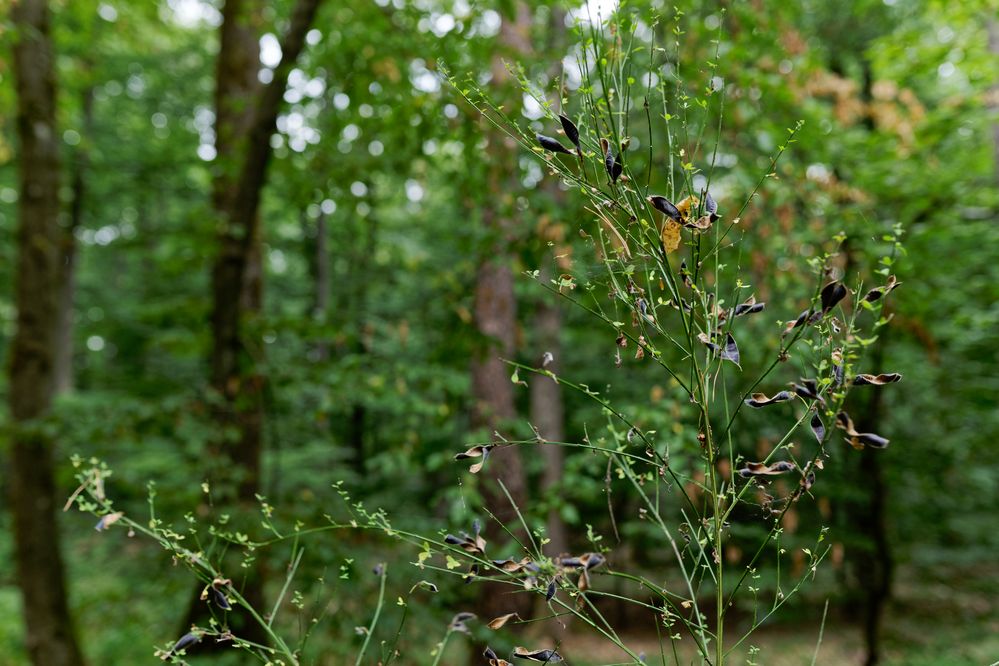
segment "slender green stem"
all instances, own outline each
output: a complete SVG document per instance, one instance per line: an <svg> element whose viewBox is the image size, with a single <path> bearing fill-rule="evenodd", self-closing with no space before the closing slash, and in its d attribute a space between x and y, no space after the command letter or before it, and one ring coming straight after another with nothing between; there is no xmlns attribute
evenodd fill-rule
<svg viewBox="0 0 999 666"><path fill-rule="evenodd" d="M355 666L360 666L377 624L384 604L385 588L387 576L387 564L381 564L379 595L374 615L370 624L366 631L364 640L355 662Z"/></svg>

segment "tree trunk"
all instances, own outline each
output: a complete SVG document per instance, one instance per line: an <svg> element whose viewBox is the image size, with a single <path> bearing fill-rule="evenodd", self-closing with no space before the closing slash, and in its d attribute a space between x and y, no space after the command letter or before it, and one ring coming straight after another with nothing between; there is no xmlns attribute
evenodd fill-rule
<svg viewBox="0 0 999 666"><path fill-rule="evenodd" d="M358 214L355 220L357 227L351 242L352 249L350 266L351 280L348 298L350 306L347 310L350 320L345 322L347 330L352 330L350 351L358 356L358 366L364 368L366 356L370 353L368 305L372 269L371 262L376 252L378 223L375 213L371 212L365 216ZM352 451L354 468L360 479L365 477L366 444L370 437L370 427L367 406L360 396L355 396L347 423L346 440ZM365 180L368 204L374 212L374 183Z"/></svg>
<svg viewBox="0 0 999 666"><path fill-rule="evenodd" d="M292 11L289 28L281 44L282 60L274 72L271 83L261 87L256 76L259 69L259 40L263 0L227 0L224 5L217 64L216 113L216 169L213 185L213 206L221 224L220 246L212 274L213 311L212 318L211 385L222 400L215 415L221 435L213 450L214 468L222 472L220 492L226 492L245 508L255 505L260 488L263 423L263 399L264 379L257 369L263 344L249 337L246 320L260 314L263 284L259 206L272 149L270 145L289 72L304 46L304 40L321 0L298 0ZM259 612L263 612L263 588L259 570L248 578L242 594ZM236 630L240 637L265 644L263 629L249 622ZM192 606L187 619L198 617L198 609Z"/></svg>
<svg viewBox="0 0 999 666"><path fill-rule="evenodd" d="M531 422L545 440L557 442L565 441L564 410L561 387L554 379L544 376L535 376L530 384ZM550 353L553 359L545 368L558 375L560 363L561 312L552 294L546 294L545 299L538 304L534 319L534 327L536 345L534 361L539 367L543 365L545 353ZM545 467L542 475L541 489L544 497L551 497L561 482L564 464L564 448L554 445L542 445L541 452ZM553 506L547 514L546 527L549 542L545 550L549 557L567 553L569 546L566 526L557 509ZM551 270L542 269L539 278L545 284L551 277Z"/></svg>
<svg viewBox="0 0 999 666"><path fill-rule="evenodd" d="M17 323L10 353L9 400L13 424L9 480L14 532L17 579L23 598L27 652L36 666L74 666L83 663L69 613L55 509L62 494L55 486L52 443L35 421L48 413L54 396L59 295L59 236L60 140L56 125L56 88L48 6L44 0L22 0L14 4L11 16L19 38L13 48L13 68L17 98L17 131L20 143L20 167L15 300Z"/></svg>
<svg viewBox="0 0 999 666"><path fill-rule="evenodd" d="M893 564L886 523L888 487L884 480L881 459L884 455L884 451L866 448L861 452L860 469L864 471L858 478L866 478L867 499L866 504L859 507L856 518L856 524L868 542L855 559L858 577L865 597L863 625L866 649L865 666L873 666L880 662L880 635L884 608L891 595ZM857 422L857 428L864 432L877 432L883 409L883 391L873 390L868 395L868 400ZM882 329L871 359L872 373L882 373L884 352L887 343L887 329Z"/></svg>
<svg viewBox="0 0 999 666"><path fill-rule="evenodd" d="M71 172L71 186L72 196L69 212L68 226L60 230L58 317L56 337L54 381L56 395L71 391L74 381L73 361L74 343L74 303L75 299L77 248L75 234L82 224L86 191L86 172L89 166L89 151L86 142L92 135L93 101L93 87L87 87L82 94L82 125L84 142L76 152Z"/></svg>
<svg viewBox="0 0 999 666"><path fill-rule="evenodd" d="M516 345L516 308L510 244L514 229L510 191L517 171L516 150L501 133L494 131L489 136L490 153L489 198L481 218L492 241L478 268L474 293L474 319L477 330L486 341L471 364L473 407L471 425L490 436L517 416L510 368L501 360L512 358ZM511 446L494 450L483 470L480 488L486 508L503 524L516 533L521 532L515 511L526 509L528 498L526 479L520 448ZM499 38L501 50L492 61L493 83L502 87L510 81L501 57L521 57L529 51L530 10L521 1L515 7L515 21L503 20ZM476 612L486 619L512 612L528 617L533 601L529 595L510 593L510 587L481 582ZM487 538L498 540L504 532L496 526L487 524ZM481 645L470 651L469 663L480 663ZM513 505L500 486L501 482L509 494Z"/></svg>
<svg viewBox="0 0 999 666"><path fill-rule="evenodd" d="M993 15L988 20L987 24L989 51L993 56L999 57L999 21ZM999 185L999 121L994 120L992 124L994 169L994 173L997 185ZM993 114L993 118L999 117L999 82L998 80L991 88L989 95L989 107Z"/></svg>

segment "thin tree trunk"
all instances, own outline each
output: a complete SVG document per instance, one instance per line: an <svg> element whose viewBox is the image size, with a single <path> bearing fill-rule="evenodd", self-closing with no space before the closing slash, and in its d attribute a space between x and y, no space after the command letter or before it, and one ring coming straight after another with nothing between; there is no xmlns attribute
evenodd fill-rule
<svg viewBox="0 0 999 666"><path fill-rule="evenodd" d="M71 173L71 185L72 197L69 209L69 225L60 230L58 315L55 356L55 393L60 394L71 391L74 383L73 356L74 349L73 338L74 330L77 248L75 236L83 221L87 171L90 163L87 142L92 136L93 102L93 87L87 87L82 94L82 125L84 141L76 153Z"/></svg>
<svg viewBox="0 0 999 666"><path fill-rule="evenodd" d="M541 437L548 441L561 442L565 440L563 396L561 388L555 380L546 376L536 376L530 384L531 421ZM538 304L534 319L535 340L537 345L535 362L539 367L543 365L546 353L551 354L552 359L545 368L558 375L561 354L560 339L562 318L557 302L553 302L549 294L545 299ZM556 445L541 445L541 453L545 467L542 475L541 489L544 496L551 497L561 483L564 464L564 448ZM545 549L549 557L567 553L569 546L566 526L557 509L553 507L549 510L546 521L546 529L549 542ZM541 269L539 281L546 282L551 278L551 270Z"/></svg>
<svg viewBox="0 0 999 666"><path fill-rule="evenodd" d="M988 25L987 23L989 51L993 56L999 57L999 21L992 15L988 20ZM999 121L994 121L992 125L993 143L994 173L997 185L999 185ZM993 118L999 117L996 113L999 109L999 80L991 88L989 98L990 99L989 106L993 113Z"/></svg>
<svg viewBox="0 0 999 666"><path fill-rule="evenodd" d="M328 216L321 211L316 222L314 260L314 281L315 287L313 316L324 324L328 323L331 295L331 286ZM316 348L318 360L325 361L329 359L329 342L324 339L318 343Z"/></svg>
<svg viewBox="0 0 999 666"><path fill-rule="evenodd" d="M515 352L517 323L512 256L509 245L514 229L512 211L505 207L511 182L516 172L515 148L497 131L490 134L489 202L483 212L482 219L488 233L493 240L478 268L474 293L474 320L478 331L487 342L473 360L471 367L473 406L471 425L491 435L517 415L509 367L501 359L511 359ZM486 508L502 523L516 532L520 531L515 512L526 507L528 500L526 478L520 448L512 445L494 450L482 473L481 491ZM498 40L505 54L497 54L492 61L493 81L498 87L508 83L509 77L502 59L503 55L521 57L529 51L530 10L521 2L517 2L514 21L504 19ZM485 619L516 611L526 618L534 601L527 595L511 594L508 587L481 583L476 612ZM487 525L487 536L491 539L499 539L504 532L493 525ZM480 663L481 645L469 653L469 663ZM509 500L500 485L509 493Z"/></svg>
<svg viewBox="0 0 999 666"><path fill-rule="evenodd" d="M363 238L363 244L352 244L354 251L351 263L352 283L348 297L351 304L349 311L351 320L346 325L354 331L351 343L353 353L360 357L359 364L363 367L365 358L370 352L368 321L368 306L371 269L371 261L376 252L378 223L375 213L371 212L366 216L357 218L358 229L353 238L358 239ZM353 461L356 472L362 479L365 473L366 443L370 437L367 405L357 396L350 408L350 416L347 422L346 439L353 453ZM371 210L375 211L373 183L365 181L368 202Z"/></svg>
<svg viewBox="0 0 999 666"><path fill-rule="evenodd" d="M321 0L297 0L292 11L289 28L281 44L282 60L274 72L271 83L261 86L258 82L259 40L263 0L228 0L224 3L217 66L216 111L216 141L217 159L212 201L222 227L219 252L212 273L213 314L212 319L211 384L222 400L215 416L222 434L214 452L216 469L225 470L221 491L229 490L244 508L255 503L260 490L261 462L263 446L263 377L257 369L263 344L247 336L246 319L260 314L263 284L259 206L267 168L272 152L270 138L274 131L289 72L304 46L305 38ZM259 570L248 578L242 594L259 612L263 612L263 588ZM242 638L263 643L267 641L261 627L248 622L238 629ZM187 619L198 617L197 609L192 606Z"/></svg>
<svg viewBox="0 0 999 666"><path fill-rule="evenodd" d="M881 662L880 637L884 608L890 598L893 567L893 562L886 524L888 487L884 479L881 459L884 455L884 451L866 448L861 453L860 466L867 490L867 500L865 505L860 507L856 517L857 525L868 541L856 559L857 572L865 597L863 627L866 647L865 666L873 666ZM869 393L867 402L856 426L862 431L876 431L883 412L883 391L874 390ZM872 372L877 373L883 372L884 351L887 344L887 331L883 328L871 358Z"/></svg>
<svg viewBox="0 0 999 666"><path fill-rule="evenodd" d="M52 444L41 429L31 425L49 411L55 388L59 282L59 225L60 151L56 119L56 88L48 6L44 0L22 0L14 4L11 16L19 37L13 49L13 65L17 102L17 131L20 143L20 167L15 300L18 320L10 354L9 401L13 425L9 480L14 532L17 579L22 595L26 632L26 646L31 661L38 666L75 666L83 663L69 614L56 513L60 493L55 484Z"/></svg>

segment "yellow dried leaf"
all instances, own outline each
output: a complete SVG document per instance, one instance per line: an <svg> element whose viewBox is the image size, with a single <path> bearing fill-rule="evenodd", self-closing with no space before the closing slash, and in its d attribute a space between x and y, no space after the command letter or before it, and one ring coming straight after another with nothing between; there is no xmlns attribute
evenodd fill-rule
<svg viewBox="0 0 999 666"><path fill-rule="evenodd" d="M679 223L671 219L667 218L664 222L661 237L664 248L666 253L670 253L674 251L679 247L681 238L680 231L682 227Z"/></svg>

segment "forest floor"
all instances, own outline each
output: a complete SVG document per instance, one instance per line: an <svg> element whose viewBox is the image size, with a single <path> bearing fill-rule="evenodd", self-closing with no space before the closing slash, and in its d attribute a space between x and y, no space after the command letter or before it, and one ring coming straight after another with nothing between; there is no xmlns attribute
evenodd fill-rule
<svg viewBox="0 0 999 666"><path fill-rule="evenodd" d="M902 568L896 579L893 598L886 609L883 634L883 664L902 666L989 666L999 662L999 563L959 569L917 571ZM805 621L786 622L763 628L732 652L731 663L785 666L810 664L815 655L821 622L819 617ZM815 663L848 666L864 664L865 651L862 633L857 625L839 618L827 620ZM606 640L592 634L572 633L561 650L569 662L581 666L613 664L628 660L626 655ZM644 653L648 664L663 664L658 638L654 635L624 635L620 638L634 651ZM688 636L677 643L681 664L694 663L694 647ZM667 640L665 664L673 664L674 660ZM754 656L749 654L749 644L760 649Z"/></svg>

